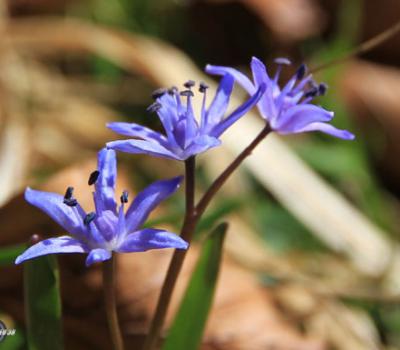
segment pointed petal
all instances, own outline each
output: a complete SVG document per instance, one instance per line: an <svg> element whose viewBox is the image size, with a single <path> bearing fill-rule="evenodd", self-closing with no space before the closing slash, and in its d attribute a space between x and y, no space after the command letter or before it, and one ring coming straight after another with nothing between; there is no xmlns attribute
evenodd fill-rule
<svg viewBox="0 0 400 350"><path fill-rule="evenodd" d="M126 221L124 209L124 204L123 202L120 206L119 211L118 221L117 228L117 232L118 240L125 236L127 234L126 229Z"/></svg>
<svg viewBox="0 0 400 350"><path fill-rule="evenodd" d="M262 99L258 102L258 107L261 114L264 119L269 120L273 119L277 114L277 109L275 104L274 95L275 90L279 90L279 88L275 82L270 79L267 72L265 65L256 57L252 57L251 66L254 81L257 88L262 84L266 84L266 91Z"/></svg>
<svg viewBox="0 0 400 350"><path fill-rule="evenodd" d="M133 201L126 214L126 231L131 232L137 230L145 221L151 212L159 203L167 198L171 195L178 189L183 178L182 176L167 180L163 180L155 182L139 193Z"/></svg>
<svg viewBox="0 0 400 350"><path fill-rule="evenodd" d="M205 115L206 119L204 125L208 130L208 125L213 126L221 121L228 107L229 100L232 93L233 88L234 84L234 77L228 74L224 75L219 85L215 96L210 106Z"/></svg>
<svg viewBox="0 0 400 350"><path fill-rule="evenodd" d="M75 207L70 207L63 203L64 197L58 194L34 190L28 187L25 192L25 199L31 204L40 209L48 215L68 232L71 234L76 235L81 237L86 235L86 229L83 224L83 219L82 215L85 215L83 210L79 204Z"/></svg>
<svg viewBox="0 0 400 350"><path fill-rule="evenodd" d="M287 112L282 114L279 119L278 118L273 126L276 130L288 133L294 132L298 129L301 129L307 126L308 124L316 122L326 122L331 121L334 115L333 112L328 111L318 106L310 104L302 105L297 105L288 109Z"/></svg>
<svg viewBox="0 0 400 350"><path fill-rule="evenodd" d="M187 108L186 112L184 116L185 126L185 135L183 145L183 147L187 147L188 143L189 145L195 136L196 137L198 130L198 124L195 117L191 100L190 96L187 101Z"/></svg>
<svg viewBox="0 0 400 350"><path fill-rule="evenodd" d="M220 140L214 137L206 135L202 135L202 136L197 137L193 142L188 148L184 150L184 158L186 159L194 155L196 155L206 151L207 150L211 148L219 146L222 142Z"/></svg>
<svg viewBox="0 0 400 350"><path fill-rule="evenodd" d="M181 160L180 156L172 152L156 142L152 142L143 140L120 140L107 143L107 147L115 150L135 154L146 154L157 157L170 159Z"/></svg>
<svg viewBox="0 0 400 350"><path fill-rule="evenodd" d="M47 239L40 242L34 245L29 248L16 259L15 263L19 264L25 261L41 256L52 254L77 253L84 253L89 251L89 249L84 243L73 238L68 236L62 236L60 237Z"/></svg>
<svg viewBox="0 0 400 350"><path fill-rule="evenodd" d="M218 138L222 133L240 118L248 112L253 106L257 104L264 93L266 88L265 84L262 84L254 95L243 104L236 109L233 113L218 124L211 130L210 135Z"/></svg>
<svg viewBox="0 0 400 350"><path fill-rule="evenodd" d="M306 132L313 131L320 131L324 133L328 134L332 136L346 140L353 140L355 139L355 135L348 131L335 128L336 127L326 123L316 122L308 125L302 129L300 129L296 130L296 133Z"/></svg>
<svg viewBox="0 0 400 350"><path fill-rule="evenodd" d="M106 241L111 241L117 234L118 217L111 211L107 210L108 211L103 211L101 215L97 216L94 221L95 225L92 223L90 223L90 228L92 236L98 237L97 230L105 242ZM93 230L97 228L96 232Z"/></svg>
<svg viewBox="0 0 400 350"><path fill-rule="evenodd" d="M148 228L138 231L137 231L128 235L120 246L116 251L119 252L141 252L153 249L173 248L180 249L187 249L189 244L177 235L173 233L167 231Z"/></svg>
<svg viewBox="0 0 400 350"><path fill-rule="evenodd" d="M96 198L95 202L96 206L96 210L98 213L102 212L106 210L110 210L116 214L115 190L115 186L117 173L116 154L114 150L103 148L98 154L98 166L99 176L95 184L95 194Z"/></svg>
<svg viewBox="0 0 400 350"><path fill-rule="evenodd" d="M205 71L209 74L216 75L220 75L222 76L228 74L232 76L238 84L242 86L250 95L253 95L256 91L256 89L254 85L250 80L249 78L239 71L235 69L230 67L220 66L207 65L205 69Z"/></svg>
<svg viewBox="0 0 400 350"><path fill-rule="evenodd" d="M107 260L111 258L111 252L107 250L99 248L98 248L90 251L87 257L86 262L86 266L89 266L93 264L93 263L100 262Z"/></svg>
<svg viewBox="0 0 400 350"><path fill-rule="evenodd" d="M160 103L161 107L157 112L157 113L166 133L168 141L173 147L178 147L178 142L175 138L174 131L175 126L178 122L180 115L184 113L179 94L175 93L171 95L167 93L157 99L157 102Z"/></svg>
<svg viewBox="0 0 400 350"><path fill-rule="evenodd" d="M122 135L139 138L146 140L155 140L160 143L163 144L167 143L167 140L165 136L159 133L148 128L135 123L118 122L107 123L107 127L117 133Z"/></svg>
<svg viewBox="0 0 400 350"><path fill-rule="evenodd" d="M255 57L252 57L251 62L251 68L253 76L254 84L255 82L256 87L261 85L262 84L267 84L269 85L272 81L268 75L266 67L262 61Z"/></svg>

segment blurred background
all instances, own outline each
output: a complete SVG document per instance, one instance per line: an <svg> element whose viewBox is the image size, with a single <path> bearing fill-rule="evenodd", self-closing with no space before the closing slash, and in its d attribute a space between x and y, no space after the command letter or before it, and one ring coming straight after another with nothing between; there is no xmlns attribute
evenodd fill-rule
<svg viewBox="0 0 400 350"><path fill-rule="evenodd" d="M158 119L146 112L152 90L161 86L180 85L188 79L212 81L201 73L206 63L234 66L248 73L251 56L257 56L273 69L274 57L289 57L295 64L283 74L286 80L303 60L312 68L336 58L400 21L400 2L395 0L181 0L1 0L0 9L0 319L18 332L0 344L1 349L25 349L22 267L13 267L12 258L34 233L44 237L61 233L59 228L37 210L24 202L22 193L26 186L63 193L67 186L74 185L78 200L91 209L91 192L86 184L88 175L96 166L96 152L108 141L122 138L104 128L107 121L133 121L160 129ZM201 222L198 235L209 230L222 219L230 222L223 269L202 349L400 349L400 161L400 34L363 55L316 72L315 78L329 84L329 93L317 102L336 113L333 125L353 131L357 137L354 142L346 142L316 133L282 138L270 136L229 182ZM100 271L96 268L85 269L82 256L62 256L60 260L66 349L109 349L106 324L103 317ZM147 327L171 252L153 252L118 256L118 288L119 312L127 343L132 348L140 344ZM263 125L256 115L248 115L225 136L223 146L199 158L199 195ZM128 188L134 193L153 180L182 174L181 163L119 153L119 188ZM162 226L178 232L184 204L181 192L166 203L153 219ZM179 298L196 256L195 245L185 266L175 303ZM243 99L243 92L236 88L233 105Z"/></svg>

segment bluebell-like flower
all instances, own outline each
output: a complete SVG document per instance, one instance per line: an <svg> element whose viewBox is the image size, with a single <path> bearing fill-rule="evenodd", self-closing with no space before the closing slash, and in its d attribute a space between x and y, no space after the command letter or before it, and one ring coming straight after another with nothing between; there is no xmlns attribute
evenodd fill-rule
<svg viewBox="0 0 400 350"><path fill-rule="evenodd" d="M279 80L282 66L290 64L290 60L283 58L279 58L274 61L279 65L273 78L270 77L264 64L258 59L253 57L251 63L251 67L253 78L253 82L245 75L236 69L228 67L207 65L206 72L217 75L224 75L228 74L232 75L235 79L250 95L254 94L258 87L264 83L266 86L266 90L259 102L257 106L262 117L267 120L272 130L282 134L298 133L312 131L320 131L339 138L350 140L354 139L354 135L346 130L340 130L327 123L332 120L334 113L311 103L314 98L324 94L327 88L325 84L316 84L311 75L306 75L306 67L304 64L300 66L295 74L286 84L282 89L279 85Z"/></svg>
<svg viewBox="0 0 400 350"><path fill-rule="evenodd" d="M73 196L73 188L69 187L64 196L54 193L38 191L27 188L25 192L25 197L28 202L42 210L67 231L70 235L47 239L40 242L29 248L16 259L17 264L33 258L49 254L68 253L88 253L86 265L110 259L112 252L143 252L151 249L172 248L185 249L189 246L185 241L175 234L162 230L151 228L141 228L151 211L162 201L174 193L179 187L182 177L178 177L168 180L155 182L139 193L125 212L125 206L128 201L128 194L125 190L121 195L119 207L115 199L115 185L117 172L115 151L104 149L98 153L98 170L92 173L89 179L89 184L95 184L94 197L95 211L87 214Z"/></svg>
<svg viewBox="0 0 400 350"><path fill-rule="evenodd" d="M222 133L253 107L261 97L265 89L263 84L253 91L252 97L225 118L234 83L232 75L227 75L222 78L215 96L208 109L206 105L207 84L200 83L199 92L203 94L203 100L200 115L200 122L196 120L192 105L192 99L194 95L192 88L195 84L192 80L184 84L186 90L179 92L176 87L168 90L159 89L153 96L156 101L149 107L150 111L157 112L165 131L165 135L134 123L117 122L108 124L108 127L117 133L136 138L127 140L120 140L107 143L107 147L120 151L137 154L144 154L176 160L183 160L217 146L222 142L218 139ZM181 100L181 96L186 97Z"/></svg>

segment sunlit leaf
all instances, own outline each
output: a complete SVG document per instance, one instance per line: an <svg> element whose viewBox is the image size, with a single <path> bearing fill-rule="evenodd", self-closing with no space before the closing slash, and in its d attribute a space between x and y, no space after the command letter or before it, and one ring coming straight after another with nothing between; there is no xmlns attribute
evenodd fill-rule
<svg viewBox="0 0 400 350"><path fill-rule="evenodd" d="M26 249L26 245L13 245L11 246L1 247L0 250L0 266L13 265L18 255L19 255Z"/></svg>
<svg viewBox="0 0 400 350"><path fill-rule="evenodd" d="M168 337L162 349L165 350L185 350L189 349L194 350L198 348L200 344L207 319L212 303L220 266L222 253L222 249L227 226L225 223L218 226L210 235L207 239L202 250L201 255L188 285L187 289Z"/></svg>
<svg viewBox="0 0 400 350"><path fill-rule="evenodd" d="M38 258L24 263L24 286L26 318L27 324L28 346L29 350L58 350L63 349L63 343L61 317L61 304L59 288L59 275L56 258L50 255Z"/></svg>

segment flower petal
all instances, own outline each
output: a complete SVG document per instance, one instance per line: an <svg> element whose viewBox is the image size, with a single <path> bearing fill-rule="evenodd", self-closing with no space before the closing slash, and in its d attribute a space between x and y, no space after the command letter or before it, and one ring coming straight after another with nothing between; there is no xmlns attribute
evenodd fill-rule
<svg viewBox="0 0 400 350"><path fill-rule="evenodd" d="M112 254L110 251L104 249L98 248L90 251L86 259L86 266L89 266L93 264L93 263L100 262L110 259Z"/></svg>
<svg viewBox="0 0 400 350"><path fill-rule="evenodd" d="M223 76L222 80L221 80L214 98L212 102L205 115L204 128L207 130L216 124L221 121L228 107L230 96L231 96L234 84L234 79L232 75L228 74Z"/></svg>
<svg viewBox="0 0 400 350"><path fill-rule="evenodd" d="M37 257L46 255L50 254L77 253L84 253L89 251L89 249L84 243L73 238L68 236L62 236L60 237L47 239L40 242L30 247L25 252L18 256L15 262L17 265L23 262Z"/></svg>
<svg viewBox="0 0 400 350"><path fill-rule="evenodd" d="M177 124L179 119L179 115L184 113L179 94L177 93L170 94L166 93L159 97L157 100L161 107L157 111L157 113L166 133L168 140L172 147L178 147L178 141L175 137L174 132L175 125Z"/></svg>
<svg viewBox="0 0 400 350"><path fill-rule="evenodd" d="M83 223L83 216L85 215L83 210L79 204L75 207L71 207L63 203L64 197L59 194L34 190L28 187L25 192L25 199L31 204L40 209L48 215L68 232L71 234L82 237L86 235L86 229Z"/></svg>
<svg viewBox="0 0 400 350"><path fill-rule="evenodd" d="M139 138L146 140L155 140L162 144L168 142L165 136L159 133L148 128L135 123L118 122L107 123L107 127L117 133L122 135Z"/></svg>
<svg viewBox="0 0 400 350"><path fill-rule="evenodd" d="M236 109L233 113L218 124L211 130L210 135L218 138L222 133L240 118L248 112L253 106L257 104L265 91L266 87L265 84L262 84L254 95L244 103Z"/></svg>
<svg viewBox="0 0 400 350"><path fill-rule="evenodd" d="M251 95L255 94L256 90L255 86L253 84L250 80L249 78L239 71L235 69L230 67L220 66L207 65L205 69L205 71L209 74L216 75L220 75L222 76L228 74L232 76L237 82L240 85Z"/></svg>
<svg viewBox="0 0 400 350"><path fill-rule="evenodd" d="M310 124L303 128L296 131L296 133L306 132L313 131L320 131L322 132L330 135L336 137L346 140L353 140L355 139L355 135L348 131L335 128L335 127L329 124L320 122L316 122Z"/></svg>
<svg viewBox="0 0 400 350"><path fill-rule="evenodd" d="M172 152L161 145L155 142L148 141L142 140L120 140L107 143L107 147L115 150L135 154L146 154L157 157L170 159L181 160L180 156Z"/></svg>
<svg viewBox="0 0 400 350"><path fill-rule="evenodd" d="M297 129L301 129L307 126L308 124L316 122L326 122L331 121L334 115L333 112L328 111L318 106L310 104L301 104L290 108L277 119L271 126L278 131L288 133L296 132Z"/></svg>
<svg viewBox="0 0 400 350"><path fill-rule="evenodd" d="M167 198L171 195L178 189L183 178L182 176L166 180L157 181L153 183L138 194L130 206L126 214L126 231L131 232L137 230L144 223L151 212L159 203Z"/></svg>
<svg viewBox="0 0 400 350"><path fill-rule="evenodd" d="M177 235L173 233L167 231L148 228L138 231L137 231L128 235L120 246L116 251L119 252L141 252L153 249L173 248L180 249L187 249L189 244Z"/></svg>
<svg viewBox="0 0 400 350"><path fill-rule="evenodd" d="M194 155L196 155L206 151L207 150L211 148L219 146L222 142L220 140L214 137L206 135L202 135L198 137L193 141L193 142L188 148L184 150L184 159L186 159Z"/></svg>
<svg viewBox="0 0 400 350"><path fill-rule="evenodd" d="M262 84L266 84L266 91L262 99L259 101L258 106L261 115L264 119L268 120L272 120L277 114L277 108L275 104L274 96L275 90L279 91L279 87L268 75L265 65L256 57L252 57L251 63L251 67L256 88L257 88Z"/></svg>
<svg viewBox="0 0 400 350"><path fill-rule="evenodd" d="M99 176L95 184L95 197L96 211L99 213L104 211L109 210L116 213L115 188L116 179L117 173L116 154L114 150L103 148L98 154L98 166Z"/></svg>

